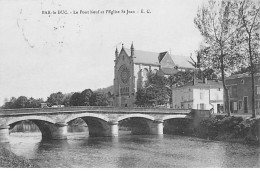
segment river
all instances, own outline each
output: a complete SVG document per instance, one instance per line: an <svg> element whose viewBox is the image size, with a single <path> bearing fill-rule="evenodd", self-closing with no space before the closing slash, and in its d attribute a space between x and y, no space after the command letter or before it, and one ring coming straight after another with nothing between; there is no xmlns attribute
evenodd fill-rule
<svg viewBox="0 0 260 171"><path fill-rule="evenodd" d="M11 133L10 142L7 147L14 153L25 157L33 161L41 167L72 167L81 168L83 167L90 168L94 167L99 168L170 168L176 167L180 168L193 167L249 167L260 167L259 147L235 143L213 141L190 137L171 135L156 136L152 135L130 135L129 132L120 132L120 136L115 138L107 137L88 137L86 132L69 133L69 140L59 140L41 141L41 133L37 132L31 133Z"/></svg>

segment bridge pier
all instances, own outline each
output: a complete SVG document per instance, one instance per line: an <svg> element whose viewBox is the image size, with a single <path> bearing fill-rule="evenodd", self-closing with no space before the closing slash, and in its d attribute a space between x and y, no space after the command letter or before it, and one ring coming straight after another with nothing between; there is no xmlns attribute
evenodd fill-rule
<svg viewBox="0 0 260 171"><path fill-rule="evenodd" d="M109 121L108 123L110 127L110 131L108 136L114 137L118 136L118 122L116 121Z"/></svg>
<svg viewBox="0 0 260 171"><path fill-rule="evenodd" d="M0 142L9 142L9 126L7 125L1 125L0 128Z"/></svg>
<svg viewBox="0 0 260 171"><path fill-rule="evenodd" d="M153 125L151 129L151 134L158 135L163 135L163 121L161 120L154 120Z"/></svg>
<svg viewBox="0 0 260 171"><path fill-rule="evenodd" d="M68 124L64 122L57 122L54 127L55 127L52 132L52 139L60 140L65 139L67 139L67 128Z"/></svg>

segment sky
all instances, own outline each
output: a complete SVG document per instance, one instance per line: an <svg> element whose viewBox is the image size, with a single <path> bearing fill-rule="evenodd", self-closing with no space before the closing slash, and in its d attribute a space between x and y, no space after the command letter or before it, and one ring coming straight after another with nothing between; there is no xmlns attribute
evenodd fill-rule
<svg viewBox="0 0 260 171"><path fill-rule="evenodd" d="M168 51L175 55L180 55L189 56L197 50L202 40L201 36L193 21L197 11L198 7L202 4L203 0L25 0L21 1L13 0L0 0L0 105L4 104L4 99L14 97L22 96L47 99L50 94L60 91L63 93L80 92L88 88L95 90L99 88L104 88L113 85L114 69L115 48L121 49L123 43L125 48L130 48L132 41L135 49L156 52ZM58 10L67 11L68 14L58 14ZM112 10L119 11L119 13L110 14L108 10ZM127 10L136 12L127 14ZM86 14L91 11L96 13ZM49 10L52 14L46 14Z"/></svg>

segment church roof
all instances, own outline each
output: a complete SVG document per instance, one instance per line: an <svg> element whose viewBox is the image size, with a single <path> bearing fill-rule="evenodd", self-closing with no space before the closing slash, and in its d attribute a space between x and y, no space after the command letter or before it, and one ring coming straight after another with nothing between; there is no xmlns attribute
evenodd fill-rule
<svg viewBox="0 0 260 171"><path fill-rule="evenodd" d="M179 67L184 68L193 68L193 66L187 61L190 61L190 58L188 56L176 55L171 55L171 57L176 65Z"/></svg>
<svg viewBox="0 0 260 171"><path fill-rule="evenodd" d="M144 51L138 50L134 50L134 63L150 64L155 65L160 65L158 58L159 54L159 53ZM125 50L128 56L132 55L131 54L131 50L126 48L125 49Z"/></svg>
<svg viewBox="0 0 260 171"><path fill-rule="evenodd" d="M153 65L160 65L160 63L167 53L167 52L168 51L159 53L153 52L144 51L138 50L134 50L134 63L148 64ZM178 55L170 55L175 65L176 65L180 67L188 68L192 68L191 64L188 62L189 58L190 57ZM124 48L124 49L128 56L131 56L131 50L126 48Z"/></svg>

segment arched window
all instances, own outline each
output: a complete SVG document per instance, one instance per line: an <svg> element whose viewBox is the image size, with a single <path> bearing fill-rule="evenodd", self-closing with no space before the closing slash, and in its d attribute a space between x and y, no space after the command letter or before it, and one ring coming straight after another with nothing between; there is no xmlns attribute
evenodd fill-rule
<svg viewBox="0 0 260 171"><path fill-rule="evenodd" d="M147 78L148 70L149 69L145 68L143 70L143 74L142 74L144 78Z"/></svg>
<svg viewBox="0 0 260 171"><path fill-rule="evenodd" d="M151 72L154 74L156 74L158 71L158 69L155 69Z"/></svg>

